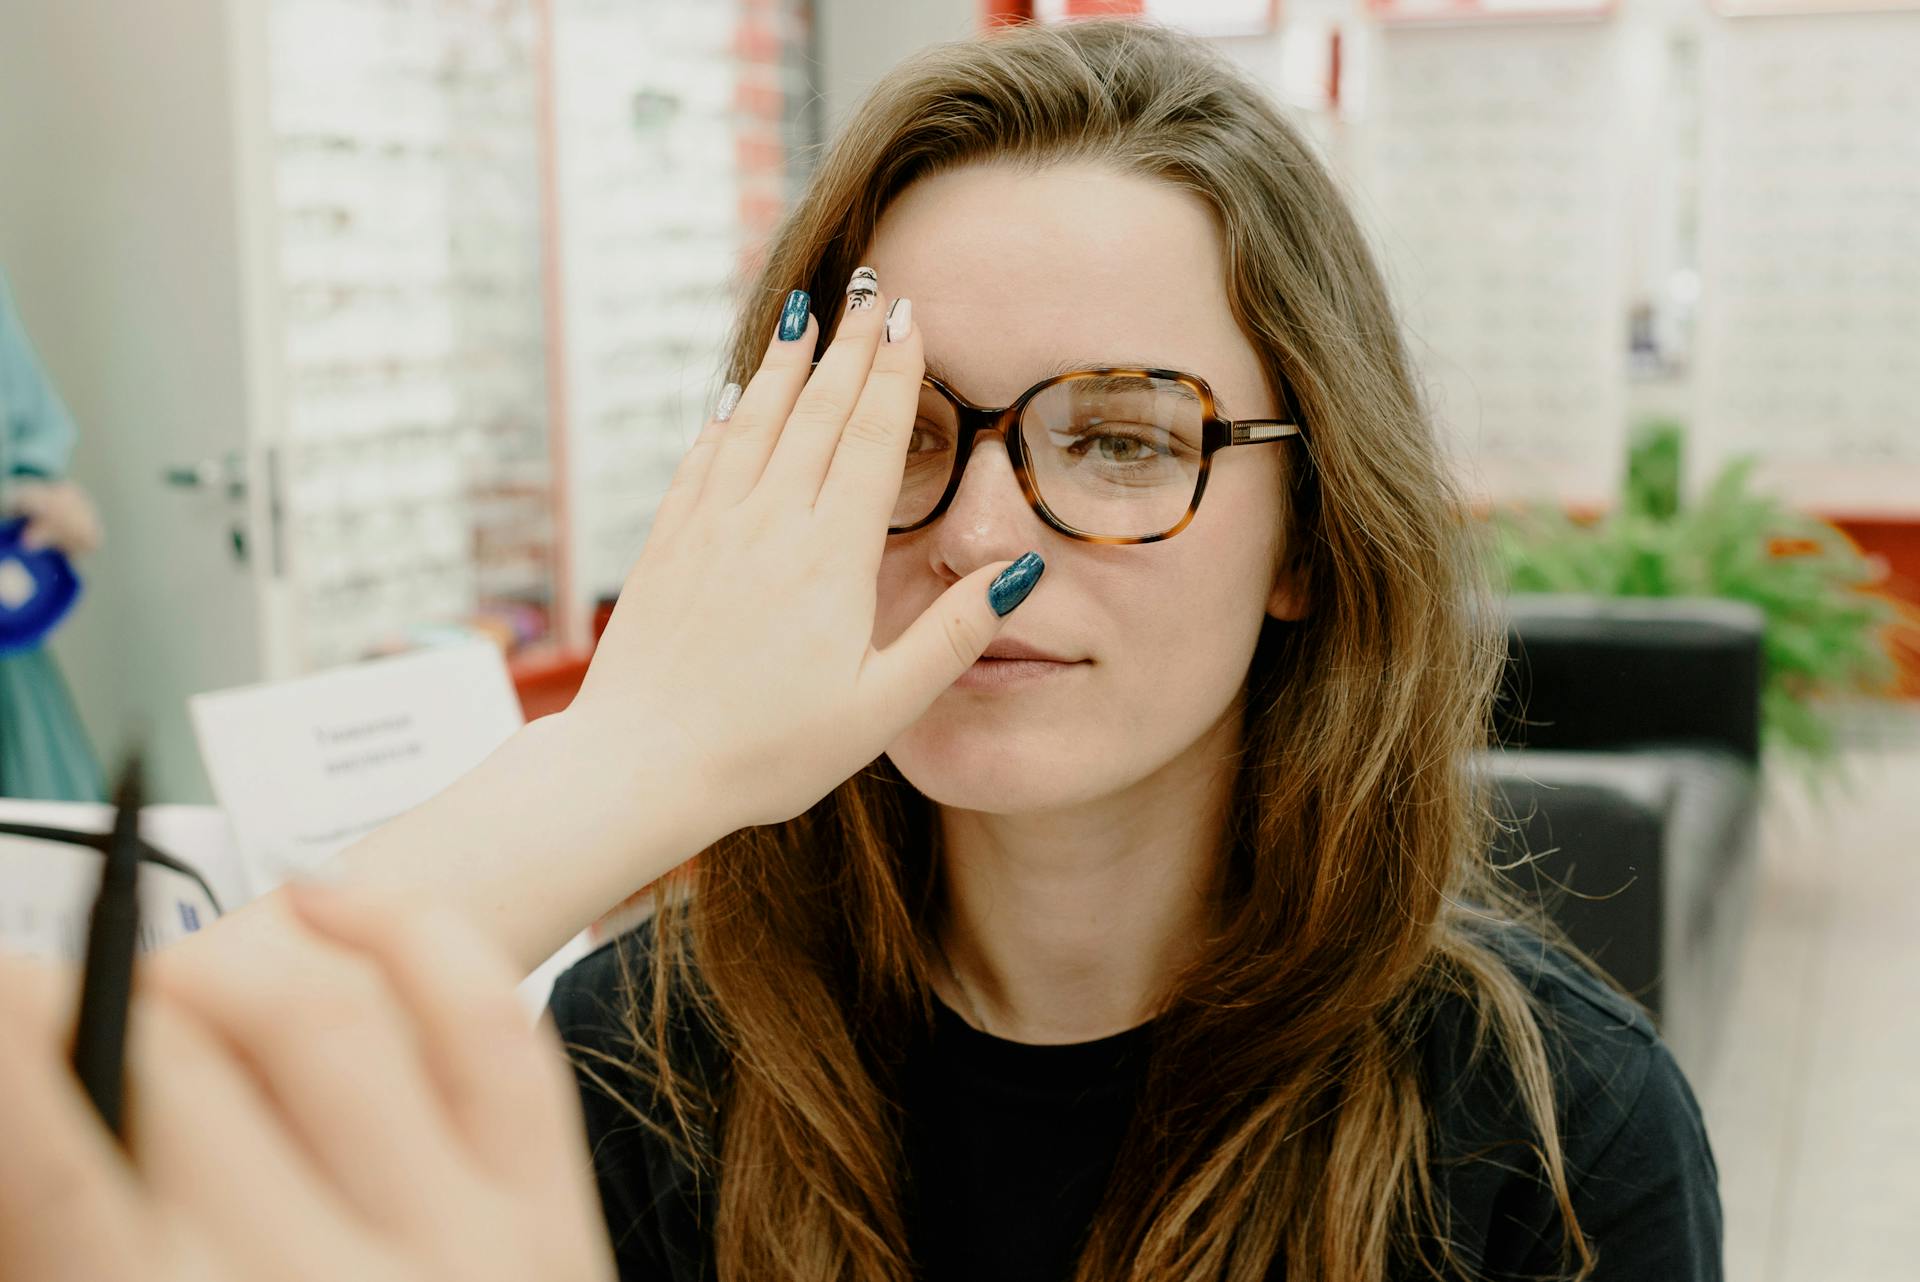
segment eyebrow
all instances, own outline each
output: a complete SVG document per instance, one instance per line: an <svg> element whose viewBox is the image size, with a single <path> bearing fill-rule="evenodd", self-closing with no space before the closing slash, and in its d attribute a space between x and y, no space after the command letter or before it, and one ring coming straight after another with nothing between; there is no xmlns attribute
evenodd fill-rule
<svg viewBox="0 0 1920 1282"><path fill-rule="evenodd" d="M1179 368L1159 359L1090 359L1062 360L1046 370L1036 382L1075 370L1106 367L1124 367L1175 369ZM929 355L924 360L925 372L950 387L954 386L955 380L948 369ZM1214 392L1215 406L1222 417L1232 419L1236 417L1229 407L1226 399L1216 388Z"/></svg>

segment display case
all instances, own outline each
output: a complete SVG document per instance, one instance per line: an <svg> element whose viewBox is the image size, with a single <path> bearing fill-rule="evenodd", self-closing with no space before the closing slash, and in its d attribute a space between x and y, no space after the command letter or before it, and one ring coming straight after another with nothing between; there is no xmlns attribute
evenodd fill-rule
<svg viewBox="0 0 1920 1282"><path fill-rule="evenodd" d="M74 475L101 501L110 546L87 566L88 601L58 640L83 713L107 754L136 728L146 735L163 796L206 798L184 707L195 692L284 678L478 629L496 637L531 690L581 666L592 643L594 610L617 590L709 398L740 278L786 201L814 134L802 0L172 0L164 6L65 0L0 7L0 151L14 196L0 225L0 249L54 376L82 427Z"/></svg>

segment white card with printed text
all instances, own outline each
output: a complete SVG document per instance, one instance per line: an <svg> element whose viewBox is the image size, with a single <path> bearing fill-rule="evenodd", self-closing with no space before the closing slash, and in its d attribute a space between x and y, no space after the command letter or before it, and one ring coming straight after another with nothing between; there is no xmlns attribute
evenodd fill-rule
<svg viewBox="0 0 1920 1282"><path fill-rule="evenodd" d="M218 800L229 817L254 897L265 893L292 875L311 869L381 824L433 797L479 764L523 724L522 711L501 652L490 640L452 643L336 668L290 680L193 696L189 705L205 765Z"/></svg>

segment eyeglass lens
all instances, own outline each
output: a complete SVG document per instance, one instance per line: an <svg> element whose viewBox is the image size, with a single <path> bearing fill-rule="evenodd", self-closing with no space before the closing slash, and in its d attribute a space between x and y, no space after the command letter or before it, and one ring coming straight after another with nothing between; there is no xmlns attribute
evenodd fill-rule
<svg viewBox="0 0 1920 1282"><path fill-rule="evenodd" d="M1179 523L1193 501L1203 458L1204 410L1193 388L1174 380L1128 375L1104 375L1066 380L1045 388L1027 403L1019 423L1028 474L1047 509L1064 524L1090 535L1137 537L1162 533ZM952 477L959 426L954 406L934 388L924 385L891 527L904 528L927 518Z"/></svg>

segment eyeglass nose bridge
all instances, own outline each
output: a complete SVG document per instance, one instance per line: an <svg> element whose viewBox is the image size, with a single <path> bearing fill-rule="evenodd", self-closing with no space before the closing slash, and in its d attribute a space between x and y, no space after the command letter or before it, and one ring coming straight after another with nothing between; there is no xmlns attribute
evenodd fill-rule
<svg viewBox="0 0 1920 1282"><path fill-rule="evenodd" d="M1017 476L1023 476L1025 469L1024 449L1021 436L1020 419L1026 399L1012 406L998 408L978 407L951 397L958 412L958 423L954 467L956 475L963 473L978 437L984 433L999 433Z"/></svg>
<svg viewBox="0 0 1920 1282"><path fill-rule="evenodd" d="M1033 481L1027 462L1020 421L1027 405L1042 388L1031 389L1013 404L1005 407L983 407L971 403L929 375L923 378L923 386L945 399L957 416L955 455L947 485L927 516L910 525L888 530L889 535L911 532L926 527L945 514L963 481L974 446L981 433L999 432L1016 480L1029 507L1049 526L1073 537L1105 542L1109 540L1075 530L1047 508Z"/></svg>

